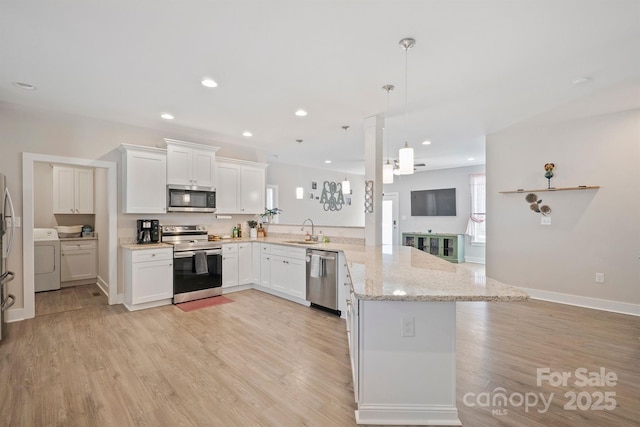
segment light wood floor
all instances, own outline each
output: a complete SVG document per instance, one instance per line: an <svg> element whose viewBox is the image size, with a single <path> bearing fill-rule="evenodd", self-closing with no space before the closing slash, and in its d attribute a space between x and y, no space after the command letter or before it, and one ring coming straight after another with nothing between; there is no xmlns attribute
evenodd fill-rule
<svg viewBox="0 0 640 427"><path fill-rule="evenodd" d="M62 288L57 290L35 293L35 315L38 316L46 315L68 311L100 306L106 306L108 303L108 298L100 289L97 284L82 285Z"/></svg>
<svg viewBox="0 0 640 427"><path fill-rule="evenodd" d="M344 320L255 290L227 295L235 302L185 313L173 305L130 313L122 306L103 306L62 312L7 325L8 338L0 343L0 426L24 426L355 426L353 395ZM637 426L640 415L640 318L536 301L525 303L458 303L458 409L464 426ZM491 392L501 386L509 393L555 392L557 396L547 413L510 406L507 415L492 415L490 408L464 406L463 397L468 393ZM602 366L617 373L617 387L588 388L536 386L536 368L549 367L553 371L572 371L583 366L593 371ZM618 407L612 411L563 411L565 390L615 391Z"/></svg>

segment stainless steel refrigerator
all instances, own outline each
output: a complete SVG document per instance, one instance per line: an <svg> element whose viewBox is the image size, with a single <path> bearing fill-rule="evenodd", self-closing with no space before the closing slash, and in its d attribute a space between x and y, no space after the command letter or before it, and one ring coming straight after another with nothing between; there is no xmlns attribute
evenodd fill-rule
<svg viewBox="0 0 640 427"><path fill-rule="evenodd" d="M8 259L11 252L14 239L14 210L13 205L6 181L5 175L0 174L0 193L1 197L0 210L0 251L1 255L0 266L0 341L6 335L4 314L6 310L13 305L15 301L15 297L8 293L8 283L14 279L14 273L8 270Z"/></svg>

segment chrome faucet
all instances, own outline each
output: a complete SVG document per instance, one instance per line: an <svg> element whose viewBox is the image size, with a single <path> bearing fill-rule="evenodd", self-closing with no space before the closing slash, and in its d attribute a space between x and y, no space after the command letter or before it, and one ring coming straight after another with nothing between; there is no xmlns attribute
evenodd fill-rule
<svg viewBox="0 0 640 427"><path fill-rule="evenodd" d="M309 218L308 218L304 220L302 224L301 231L304 231L304 227L307 221L309 221L311 224L311 240L316 241L317 241L317 236L315 236L314 231L314 226L313 221Z"/></svg>

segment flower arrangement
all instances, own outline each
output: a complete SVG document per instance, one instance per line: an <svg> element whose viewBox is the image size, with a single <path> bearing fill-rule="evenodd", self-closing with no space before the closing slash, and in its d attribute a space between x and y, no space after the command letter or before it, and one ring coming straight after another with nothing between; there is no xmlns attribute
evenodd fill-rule
<svg viewBox="0 0 640 427"><path fill-rule="evenodd" d="M258 221L254 220L248 220L247 222L248 226L252 229L255 229L258 225Z"/></svg>

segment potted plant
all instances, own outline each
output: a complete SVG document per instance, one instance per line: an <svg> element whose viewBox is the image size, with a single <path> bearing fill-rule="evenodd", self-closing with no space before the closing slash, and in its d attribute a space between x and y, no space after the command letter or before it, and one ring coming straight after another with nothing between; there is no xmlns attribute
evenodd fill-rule
<svg viewBox="0 0 640 427"><path fill-rule="evenodd" d="M262 223L259 226L258 234L260 237L261 231L265 238L267 235L267 224L273 222L273 217L283 212L280 208L273 208L271 209L265 208L265 212L261 216L263 219Z"/></svg>
<svg viewBox="0 0 640 427"><path fill-rule="evenodd" d="M265 208L265 212L261 216L266 219L265 220L264 222L271 222L273 217L274 216L279 214L283 212L282 210L278 208L274 208L270 209Z"/></svg>
<svg viewBox="0 0 640 427"><path fill-rule="evenodd" d="M256 227L258 226L258 221L254 220L251 220L247 221L247 223L250 228L250 238L253 239L257 238L257 231Z"/></svg>

